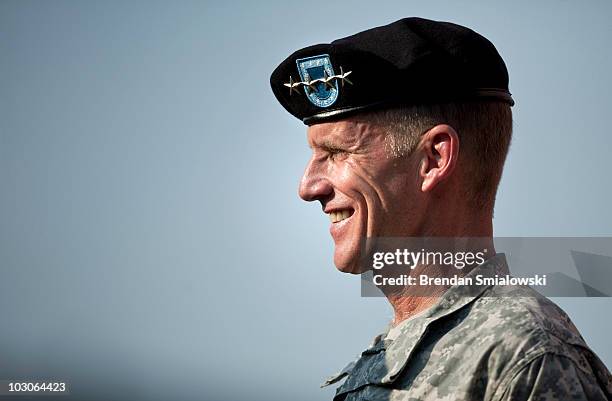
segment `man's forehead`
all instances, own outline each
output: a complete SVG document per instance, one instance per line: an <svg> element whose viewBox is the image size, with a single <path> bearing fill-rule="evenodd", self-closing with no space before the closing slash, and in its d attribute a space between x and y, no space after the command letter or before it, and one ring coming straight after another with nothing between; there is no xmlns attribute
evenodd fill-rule
<svg viewBox="0 0 612 401"><path fill-rule="evenodd" d="M352 119L347 119L338 121L315 124L308 127L307 131L308 143L312 147L328 146L332 144L337 145L356 145L366 140L374 134L373 126L365 122Z"/></svg>

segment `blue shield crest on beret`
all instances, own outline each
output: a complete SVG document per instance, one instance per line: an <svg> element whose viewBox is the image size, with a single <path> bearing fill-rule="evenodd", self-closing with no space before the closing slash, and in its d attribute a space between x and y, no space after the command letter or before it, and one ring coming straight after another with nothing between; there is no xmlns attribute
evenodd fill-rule
<svg viewBox="0 0 612 401"><path fill-rule="evenodd" d="M335 76L329 55L325 54L296 60L297 65L301 80L309 85L304 86L305 93L310 102L317 106L322 108L331 106L336 100L339 94L339 89L337 80L329 78Z"/></svg>

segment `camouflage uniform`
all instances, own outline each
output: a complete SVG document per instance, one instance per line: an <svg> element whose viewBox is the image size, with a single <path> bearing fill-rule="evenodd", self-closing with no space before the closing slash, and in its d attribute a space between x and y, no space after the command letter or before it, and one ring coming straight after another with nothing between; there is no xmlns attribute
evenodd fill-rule
<svg viewBox="0 0 612 401"><path fill-rule="evenodd" d="M447 291L435 306L376 337L372 345L342 371L325 382L324 386L337 382L346 377L346 381L337 389L334 401L379 400L400 400L404 401L429 400L608 400L612 393L612 377L606 367L588 347L569 318L558 306L528 287L516 286L456 286ZM469 276L480 274L486 277L509 272L504 255L498 254L471 272Z"/></svg>

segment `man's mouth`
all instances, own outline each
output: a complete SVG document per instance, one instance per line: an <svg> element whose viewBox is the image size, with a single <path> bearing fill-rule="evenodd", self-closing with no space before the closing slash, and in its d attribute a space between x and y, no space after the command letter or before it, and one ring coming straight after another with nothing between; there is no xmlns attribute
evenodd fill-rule
<svg viewBox="0 0 612 401"><path fill-rule="evenodd" d="M344 220L348 218L353 214L353 210L351 209L345 209L343 210L338 210L329 212L328 214L332 223L336 223Z"/></svg>

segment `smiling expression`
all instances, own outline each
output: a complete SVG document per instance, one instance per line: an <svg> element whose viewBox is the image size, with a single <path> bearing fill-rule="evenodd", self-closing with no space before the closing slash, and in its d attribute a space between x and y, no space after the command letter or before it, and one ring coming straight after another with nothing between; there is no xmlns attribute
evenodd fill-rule
<svg viewBox="0 0 612 401"><path fill-rule="evenodd" d="M418 217L422 212L422 195L418 189L418 163L415 157L395 157L389 152L385 139L386 135L379 129L365 122L349 119L336 122L316 124L309 127L307 134L312 154L300 183L299 196L306 201L320 201L324 212L331 220L330 232L335 244L334 262L339 270L352 273L361 273L359 262L361 239L385 236L404 236L414 234L419 224Z"/></svg>

